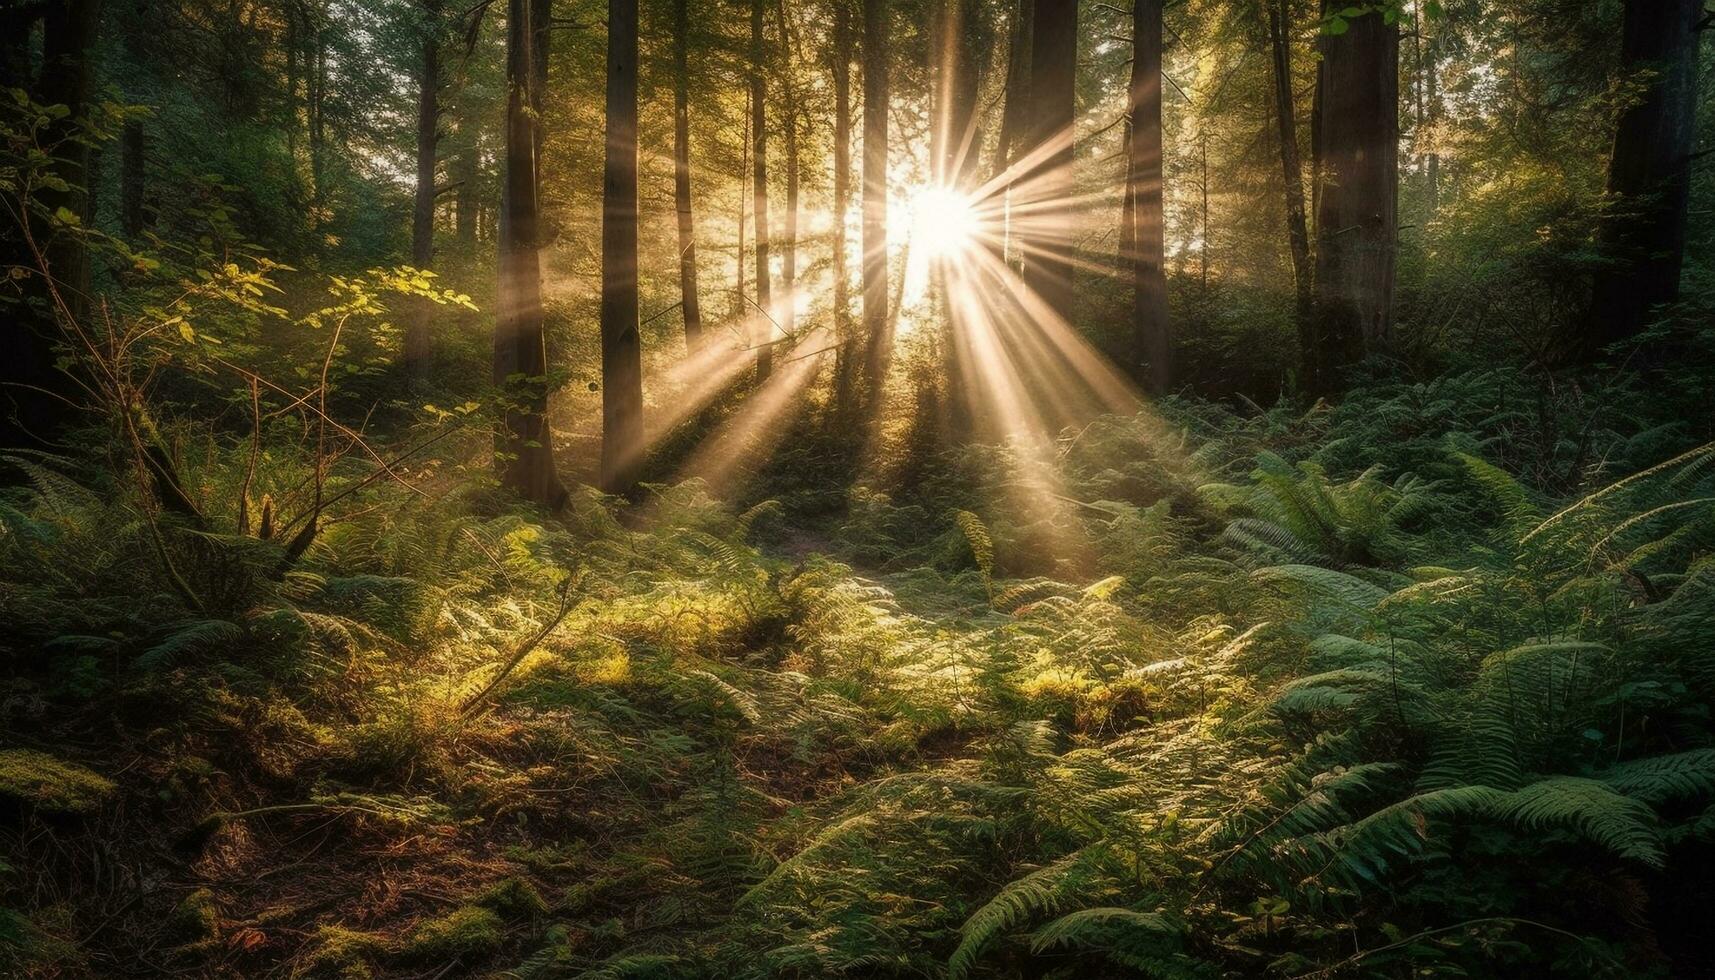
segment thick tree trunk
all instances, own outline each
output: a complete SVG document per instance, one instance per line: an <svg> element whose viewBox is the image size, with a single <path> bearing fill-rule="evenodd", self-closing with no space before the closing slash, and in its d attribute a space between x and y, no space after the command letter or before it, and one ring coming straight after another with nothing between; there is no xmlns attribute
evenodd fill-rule
<svg viewBox="0 0 1715 980"><path fill-rule="evenodd" d="M764 35L765 0L752 0L751 17L751 73L750 82L752 161L752 185L755 232L756 310L752 320L757 326L751 333L756 350L756 376L759 381L768 377L772 369L773 309L771 293L769 213L767 187L767 150L766 85L767 53Z"/></svg>
<svg viewBox="0 0 1715 980"><path fill-rule="evenodd" d="M889 320L887 248L888 220L888 141L889 75L888 0L862 0L862 51L864 82L862 193L862 266L863 329L868 352L866 358L866 381L872 394L881 386L891 338L887 337Z"/></svg>
<svg viewBox="0 0 1715 980"><path fill-rule="evenodd" d="M1368 353L1386 350L1392 344L1394 279L1397 233L1399 35L1396 27L1374 10L1351 19L1345 33L1323 36L1323 57L1319 66L1321 183L1318 205L1314 335L1306 388L1317 395L1338 389L1347 370ZM1334 0L1324 0L1325 12L1334 8Z"/></svg>
<svg viewBox="0 0 1715 980"><path fill-rule="evenodd" d="M681 307L687 350L694 353L700 349L703 341L697 277L697 265L690 154L688 46L689 23L688 0L674 0L673 10L674 128L674 188L678 243Z"/></svg>
<svg viewBox="0 0 1715 980"><path fill-rule="evenodd" d="M1031 152L1041 157L1019 192L1030 212L1023 234L1026 285L1060 318L1071 320L1073 296L1073 179L1077 28L1078 0L1036 0L1032 34L1031 81Z"/></svg>
<svg viewBox="0 0 1715 980"><path fill-rule="evenodd" d="M1294 106L1289 23L1289 0L1267 0L1277 134L1284 186L1288 236L1295 284L1295 316L1301 350L1301 364L1312 348L1313 282L1304 194L1302 166L1299 153L1296 111Z"/></svg>
<svg viewBox="0 0 1715 980"><path fill-rule="evenodd" d="M441 37L440 0L421 0L425 22L419 64L416 175L412 230L412 264L419 269L429 269L433 261L434 215L436 199L440 67L439 58ZM404 359L407 376L420 380L428 376L432 354L432 326L434 304L420 297L412 302L404 338Z"/></svg>
<svg viewBox="0 0 1715 980"><path fill-rule="evenodd" d="M601 337L603 393L603 436L600 481L604 490L618 494L633 487L644 447L641 348L638 321L637 221L638 215L637 162L637 92L638 18L637 0L608 0L608 29L605 166L603 187Z"/></svg>
<svg viewBox="0 0 1715 980"><path fill-rule="evenodd" d="M1133 334L1136 375L1153 394L1166 394L1173 385L1173 334L1168 310L1164 261L1162 103L1161 80L1163 48L1162 0L1133 0L1133 65L1130 85L1131 125L1128 153L1128 199L1132 202Z"/></svg>
<svg viewBox="0 0 1715 980"><path fill-rule="evenodd" d="M497 440L496 452L502 483L525 498L554 509L562 506L567 496L554 464L553 437L547 416L548 384L538 248L537 115L532 109L534 70L531 6L537 0L508 0L506 136L499 237L498 280L493 376L505 404L504 428Z"/></svg>
<svg viewBox="0 0 1715 980"><path fill-rule="evenodd" d="M81 401L77 384L57 366L58 344L66 334L66 320L82 323L89 309L90 266L86 244L80 235L25 218L41 259L17 239L17 254L6 256L28 270L45 263L48 281L33 276L32 307L20 310L0 375L0 445L9 448L50 444L72 415L68 401ZM66 105L70 114L45 126L40 137L56 157L47 169L66 189L40 189L36 200L51 214L63 208L90 224L89 148L78 141L77 120L83 115L92 94L92 67L99 15L97 0L59 0L42 9L42 67L33 95L38 103ZM12 251L13 235L7 231L8 252ZM21 23L27 40L30 24Z"/></svg>
<svg viewBox="0 0 1715 980"><path fill-rule="evenodd" d="M1647 326L1652 308L1677 299L1684 257L1697 100L1698 22L1703 16L1703 0L1626 0L1621 57L1627 75L1644 82L1642 97L1622 112L1615 132L1607 189L1616 203L1601 232L1601 245L1610 264L1596 277L1589 321L1583 336L1570 345L1587 359L1599 356L1604 347L1633 338Z"/></svg>

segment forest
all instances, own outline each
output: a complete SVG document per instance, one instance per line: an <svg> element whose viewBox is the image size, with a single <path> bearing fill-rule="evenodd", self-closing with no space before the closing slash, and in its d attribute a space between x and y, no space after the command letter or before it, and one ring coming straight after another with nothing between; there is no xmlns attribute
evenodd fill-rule
<svg viewBox="0 0 1715 980"><path fill-rule="evenodd" d="M1224 980L1715 977L1715 173L1710 0L0 0L0 978Z"/></svg>

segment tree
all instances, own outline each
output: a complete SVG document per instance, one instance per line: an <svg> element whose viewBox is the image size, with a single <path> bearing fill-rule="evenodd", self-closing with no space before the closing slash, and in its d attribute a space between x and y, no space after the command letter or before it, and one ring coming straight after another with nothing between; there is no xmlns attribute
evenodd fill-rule
<svg viewBox="0 0 1715 980"><path fill-rule="evenodd" d="M1289 25L1290 9L1289 0L1266 0L1271 58L1271 74L1278 145L1284 184L1287 225L1295 289L1295 313L1301 348L1306 357L1312 348L1313 282L1303 184L1302 166L1299 153L1297 119L1294 102Z"/></svg>
<svg viewBox="0 0 1715 980"><path fill-rule="evenodd" d="M1642 81L1642 93L1619 115L1606 185L1614 205L1599 238L1609 264L1596 276L1587 328L1570 346L1587 358L1597 356L1604 347L1634 337L1646 326L1651 308L1677 299L1685 248L1697 103L1697 76L1702 0L1626 0L1624 11L1621 66L1628 77Z"/></svg>
<svg viewBox="0 0 1715 980"><path fill-rule="evenodd" d="M1320 189L1318 197L1314 334L1305 366L1305 389L1318 395L1337 389L1346 370L1369 353L1385 350L1392 343L1394 278L1397 237L1399 35L1396 23L1373 8L1348 19L1335 17L1324 30L1318 80L1317 148ZM1324 0L1324 13L1335 13L1340 6L1332 0Z"/></svg>
<svg viewBox="0 0 1715 980"><path fill-rule="evenodd" d="M1031 98L1031 154L1038 162L1030 170L1024 195L1031 212L1024 237L1025 283L1057 316L1070 321L1073 293L1073 182L1076 60L1078 0L1035 0L1030 75Z"/></svg>
<svg viewBox="0 0 1715 980"><path fill-rule="evenodd" d="M50 444L71 416L71 405L79 401L79 385L58 366L58 341L67 327L82 324L89 310L90 261L83 235L75 228L55 228L22 212L41 259L8 234L6 263L31 272L26 289L32 305L17 316L16 335L9 339L0 392L5 403L0 445L14 447ZM92 67L99 20L98 0L59 0L41 5L24 5L7 15L0 28L21 30L21 36L5 38L6 73L21 82L29 78L27 45L32 22L41 21L42 59L31 95L42 106L65 106L66 112L43 127L41 141L55 157L46 169L57 186L43 188L36 199L46 213L68 212L76 225L90 223L90 150L78 128L94 89ZM53 290L37 273L45 269Z"/></svg>
<svg viewBox="0 0 1715 980"><path fill-rule="evenodd" d="M839 343L836 371L837 383L837 405L842 411L848 407L853 365L850 314L848 248L845 220L850 208L851 133L850 69L853 58L849 0L833 0L834 12L832 47L832 66L834 101L834 130L832 154L833 230L832 258L833 308L836 332Z"/></svg>
<svg viewBox="0 0 1715 980"><path fill-rule="evenodd" d="M770 224L768 192L766 95L767 51L764 32L765 0L752 0L751 13L750 89L751 117L753 204L755 228L756 298L757 309L753 321L758 325L752 332L752 343L756 345L756 376L759 381L767 378L772 368L773 311L771 293L770 258Z"/></svg>
<svg viewBox="0 0 1715 980"><path fill-rule="evenodd" d="M1150 391L1164 395L1172 387L1172 327L1168 313L1164 259L1162 103L1161 85L1163 29L1161 0L1133 0L1133 61L1129 92L1130 128L1128 141L1127 198L1130 203L1133 291L1132 325L1136 373Z"/></svg>
<svg viewBox="0 0 1715 980"><path fill-rule="evenodd" d="M606 147L603 192L601 333L603 394L603 436L600 483L608 492L625 492L634 484L643 448L641 344L638 325L637 228L638 206L637 173L637 93L638 19L637 0L608 0Z"/></svg>
<svg viewBox="0 0 1715 980"><path fill-rule="evenodd" d="M536 101L535 33L532 22L532 6L541 0L508 0L506 133L497 271L498 289L492 377L503 398L504 426L496 445L502 484L529 500L557 510L567 495L555 467L551 427L547 418L548 384L539 261L538 168L538 114L532 107Z"/></svg>
<svg viewBox="0 0 1715 980"><path fill-rule="evenodd" d="M439 107L441 27L441 0L420 0L423 18L420 59L418 69L418 105L415 189L412 228L412 264L420 270L432 266L434 250L434 217L437 188L440 107ZM427 376L432 354L431 330L434 304L418 299L410 312L404 339L404 360L409 376L420 379Z"/></svg>
<svg viewBox="0 0 1715 980"><path fill-rule="evenodd" d="M796 330L796 294L798 227L800 212L800 128L803 121L798 100L797 87L794 77L793 34L787 15L786 0L777 0L776 7L778 18L780 50L780 70L784 100L784 129L786 156L786 211L783 233L782 254L782 283L783 299L780 316L783 332L790 337Z"/></svg>
<svg viewBox="0 0 1715 980"><path fill-rule="evenodd" d="M694 353L700 349L703 341L697 278L697 263L691 175L690 146L688 50L690 29L687 0L673 0L674 164L674 192L677 232L682 317L688 351Z"/></svg>
<svg viewBox="0 0 1715 980"><path fill-rule="evenodd" d="M884 380L882 376L887 353L888 297L887 241L888 231L888 115L889 105L888 0L862 0L863 130L862 185L862 249L861 268L864 336L867 345L866 378L872 394Z"/></svg>

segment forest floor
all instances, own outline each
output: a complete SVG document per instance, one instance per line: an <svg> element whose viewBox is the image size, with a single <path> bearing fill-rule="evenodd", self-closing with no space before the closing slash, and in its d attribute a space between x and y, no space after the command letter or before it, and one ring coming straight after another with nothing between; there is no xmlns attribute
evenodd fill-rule
<svg viewBox="0 0 1715 980"><path fill-rule="evenodd" d="M1611 433L1602 493L1546 489L1562 440L1493 411L1519 381L1492 373L1378 390L1338 408L1242 415L1193 402L1168 405L1166 418L1104 416L1056 446L1050 487L1023 480L1014 449L972 445L911 461L895 495L829 478L826 446L804 436L733 505L695 481L653 488L635 527L616 501L579 489L564 513L548 521L481 487L392 496L325 530L300 572L268 580L272 552L253 541L189 534L169 539L200 613L147 585L156 556L129 506L84 471L27 464L35 489L6 503L4 609L23 668L6 683L0 756L0 950L23 976L393 977L1284 976L1444 964L1449 975L1656 973L1696 960L1675 941L1709 889L1709 663L1715 572L1696 526L1634 519L1701 492L1709 452L1664 429ZM566 617L485 700L471 701L524 640L554 621L566 586Z"/></svg>

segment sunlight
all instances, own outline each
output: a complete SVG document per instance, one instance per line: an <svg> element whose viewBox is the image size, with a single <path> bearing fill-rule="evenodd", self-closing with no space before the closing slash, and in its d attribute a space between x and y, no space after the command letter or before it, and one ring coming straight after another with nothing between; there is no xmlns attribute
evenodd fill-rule
<svg viewBox="0 0 1715 980"><path fill-rule="evenodd" d="M972 198L948 186L926 186L913 195L909 204L911 219L911 243L914 250L927 259L947 258L961 253L973 245L979 235L980 223L977 209Z"/></svg>

